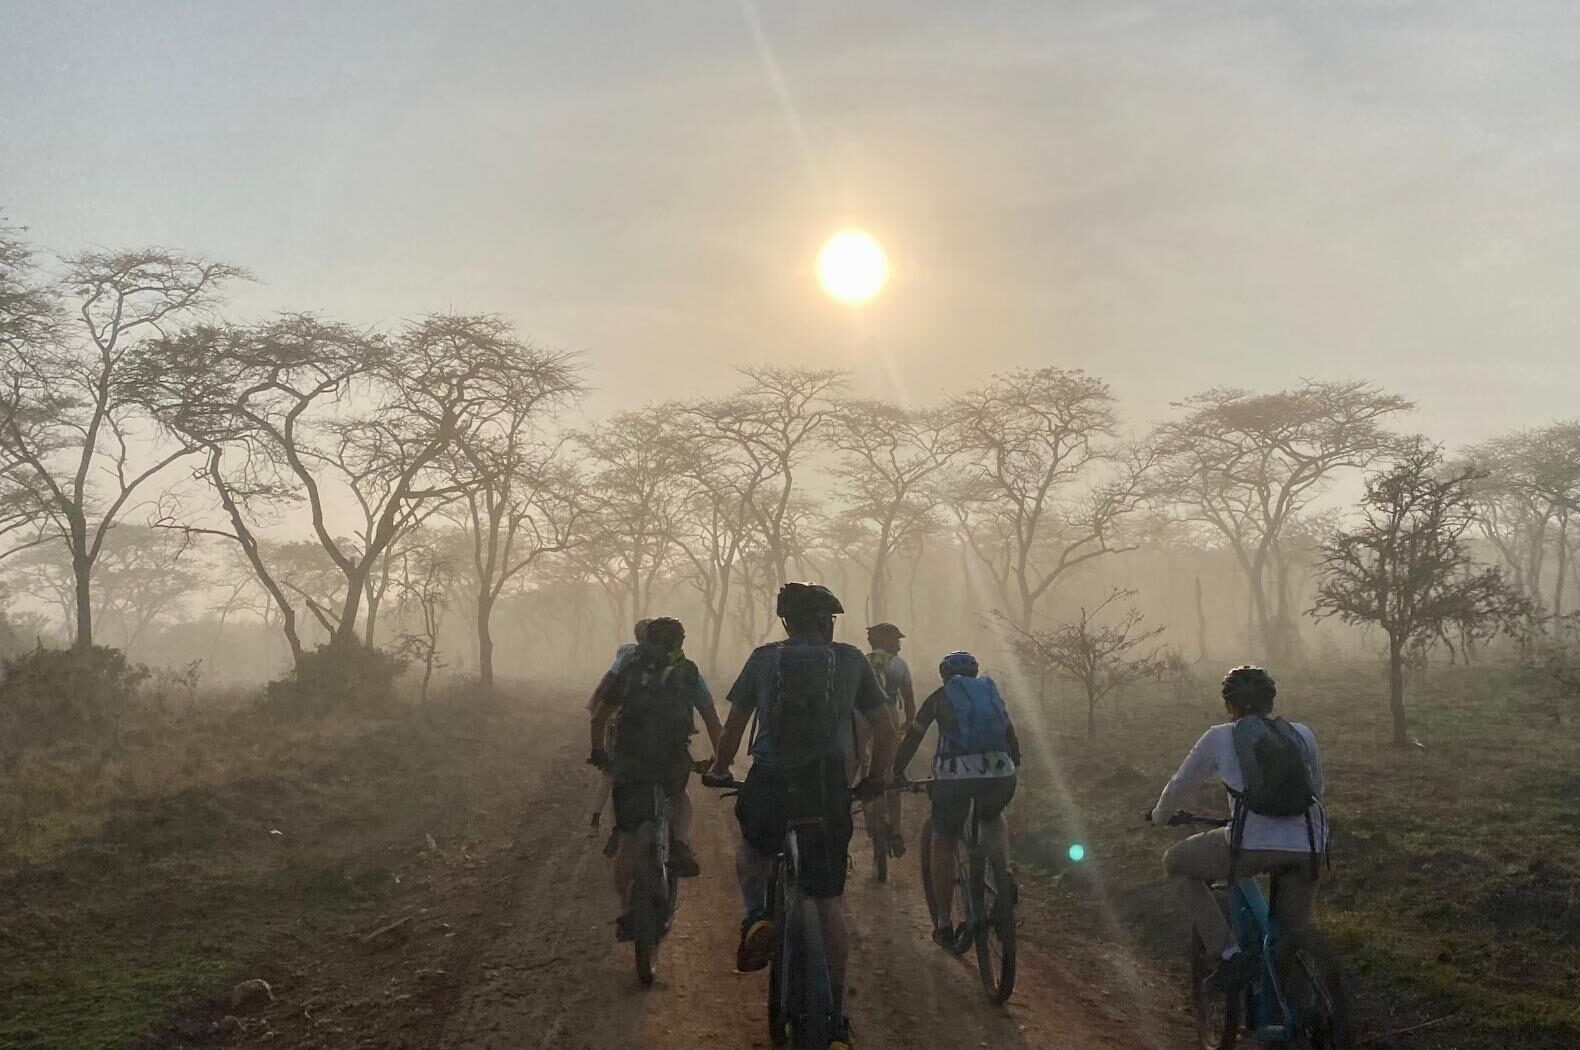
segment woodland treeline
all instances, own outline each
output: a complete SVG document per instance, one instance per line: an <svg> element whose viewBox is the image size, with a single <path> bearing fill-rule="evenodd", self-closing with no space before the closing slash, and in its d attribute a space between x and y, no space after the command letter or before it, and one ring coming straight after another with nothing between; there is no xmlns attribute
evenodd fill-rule
<svg viewBox="0 0 1580 1050"><path fill-rule="evenodd" d="M1367 382L1308 379L1279 392L1216 387L1182 397L1167 420L1149 427L1125 419L1102 378L1057 366L1000 373L920 407L863 397L845 373L783 363L742 366L729 394L643 405L588 423L579 407L597 361L535 346L499 316L430 314L385 330L301 312L248 322L228 318L225 296L250 276L240 267L158 248L45 259L17 228L0 228L0 563L9 651L115 647L152 664L196 660L261 677L289 674L325 651L395 653L426 687L442 668L489 686L497 675L558 677L593 667L642 615L679 614L688 624L688 649L706 669L725 669L772 631L772 594L786 579L819 578L837 589L855 621L899 620L922 653L972 644L1018 660L1029 676L1080 681L1093 706L1127 676L1168 674L1204 657L1284 663L1390 650L1397 673L1432 650L1466 660L1498 633L1529 653L1539 639L1563 643L1580 586L1580 422L1552 423L1446 452L1408 431L1410 401ZM1382 633L1339 629L1332 617Z"/></svg>

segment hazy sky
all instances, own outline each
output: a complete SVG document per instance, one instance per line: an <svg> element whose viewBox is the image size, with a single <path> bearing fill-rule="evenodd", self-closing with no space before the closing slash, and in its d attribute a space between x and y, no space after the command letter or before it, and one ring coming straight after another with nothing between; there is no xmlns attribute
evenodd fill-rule
<svg viewBox="0 0 1580 1050"><path fill-rule="evenodd" d="M1158 418L1171 400L1213 384L1279 387L1303 376L1375 379L1422 402L1416 426L1453 440L1580 413L1580 5L1523 3L823 3L794 0L760 5L761 50L751 9L735 3L305 2L84 3L0 0L0 207L50 249L161 243L241 262L261 276L235 312L317 309L361 323L387 323L431 309L501 311L541 344L587 351L597 407L728 387L727 366L775 359L852 367L869 390L931 400L1000 367L1047 364L1086 368L1112 382L1133 422ZM896 273L879 301L854 311L825 299L810 274L819 242L846 223L870 228L886 245Z"/></svg>

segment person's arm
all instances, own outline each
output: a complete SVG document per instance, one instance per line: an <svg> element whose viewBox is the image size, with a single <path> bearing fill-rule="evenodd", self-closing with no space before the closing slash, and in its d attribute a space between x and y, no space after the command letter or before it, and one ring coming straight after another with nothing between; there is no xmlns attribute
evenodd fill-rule
<svg viewBox="0 0 1580 1050"><path fill-rule="evenodd" d="M1009 719L1006 729L1006 742L1010 759L1018 769L1022 763L1021 751L1013 720Z"/></svg>
<svg viewBox="0 0 1580 1050"><path fill-rule="evenodd" d="M1177 771L1165 787L1152 811L1151 818L1154 823L1163 823L1178 810L1186 797L1218 770L1218 757L1214 731L1209 729L1195 744Z"/></svg>
<svg viewBox="0 0 1580 1050"><path fill-rule="evenodd" d="M591 721L591 738L590 753L594 760L607 757L604 749L605 735L608 723L617 707L609 701L605 700L599 703L593 714Z"/></svg>
<svg viewBox="0 0 1580 1050"><path fill-rule="evenodd" d="M590 713L595 712L598 708L611 694L618 679L617 673L611 669L603 675L587 703L587 709Z"/></svg>
<svg viewBox="0 0 1580 1050"><path fill-rule="evenodd" d="M912 678L908 663L902 663L903 672L898 683L899 690L905 714L905 721L908 725L914 722L917 716L917 709Z"/></svg>
<svg viewBox="0 0 1580 1050"><path fill-rule="evenodd" d="M757 660L761 658L754 652L743 667L727 696L730 710L718 736L712 773L719 776L727 776L756 707Z"/></svg>
<svg viewBox="0 0 1580 1050"><path fill-rule="evenodd" d="M893 759L897 742L887 709L888 698L871 665L857 650L851 650L860 665L854 708L857 713L866 719L871 735L871 751L869 763L864 773L864 780L879 781L885 780Z"/></svg>
<svg viewBox="0 0 1580 1050"><path fill-rule="evenodd" d="M734 760L752 715L752 711L740 705L733 705L721 729L717 741L712 773L719 776L727 775Z"/></svg>
<svg viewBox="0 0 1580 1050"><path fill-rule="evenodd" d="M1326 782L1321 753L1313 733L1308 728L1305 736L1310 752L1310 761L1309 768L1312 784L1312 788L1319 801L1325 797L1326 791Z"/></svg>
<svg viewBox="0 0 1580 1050"><path fill-rule="evenodd" d="M900 742L892 768L892 777L897 780L903 777L904 771L909 765L929 728L935 719L937 707L937 694L935 693L924 702L915 717L911 720L911 724L904 737Z"/></svg>

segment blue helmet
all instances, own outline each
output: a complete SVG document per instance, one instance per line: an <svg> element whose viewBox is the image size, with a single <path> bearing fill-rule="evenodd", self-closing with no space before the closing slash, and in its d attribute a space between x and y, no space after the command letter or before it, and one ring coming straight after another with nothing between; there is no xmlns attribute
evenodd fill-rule
<svg viewBox="0 0 1580 1050"><path fill-rule="evenodd" d="M942 679L946 681L950 678L959 675L970 677L976 677L979 670L979 665L977 660L971 653L963 651L957 651L949 654L942 660L939 666L939 672Z"/></svg>

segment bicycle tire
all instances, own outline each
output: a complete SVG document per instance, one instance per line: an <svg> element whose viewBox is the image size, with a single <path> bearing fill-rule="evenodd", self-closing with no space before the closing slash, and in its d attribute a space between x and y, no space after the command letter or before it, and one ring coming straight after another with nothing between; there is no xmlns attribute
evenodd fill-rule
<svg viewBox="0 0 1580 1050"><path fill-rule="evenodd" d="M1014 888L1010 874L997 863L979 863L981 868L976 891L980 906L976 943L979 975L990 1000L996 1004L1004 1004L1012 995L1016 978L1017 954Z"/></svg>
<svg viewBox="0 0 1580 1050"><path fill-rule="evenodd" d="M1344 975L1336 957L1323 939L1313 931L1302 931L1284 936L1278 948L1276 970L1285 1002L1294 1016L1296 1031L1290 1045L1301 1050L1352 1050L1354 1039Z"/></svg>
<svg viewBox="0 0 1580 1050"><path fill-rule="evenodd" d="M788 964L794 968L796 996L788 1011L791 1050L828 1050L834 1034L833 1003L831 977L817 905L812 899L801 898L791 919L790 939L786 954Z"/></svg>
<svg viewBox="0 0 1580 1050"><path fill-rule="evenodd" d="M1233 1050L1237 1043L1240 1027L1240 997L1216 994L1205 987L1204 982L1215 966L1198 934L1192 931L1188 952L1190 963L1190 994L1199 1047L1203 1050Z"/></svg>
<svg viewBox="0 0 1580 1050"><path fill-rule="evenodd" d="M654 841L656 830L652 823L646 823L638 830L636 838L637 859L629 904L632 918L633 947L637 977L641 984L648 986L654 982L659 942L667 928L670 911L666 906L674 890L673 879L667 891Z"/></svg>
<svg viewBox="0 0 1580 1050"><path fill-rule="evenodd" d="M955 848L957 856L956 882L954 892L959 901L962 920L956 926L955 939L949 949L955 956L963 956L970 951L975 942L979 924L980 904L974 889L980 885L980 878L973 876L971 858L968 850L957 841Z"/></svg>

